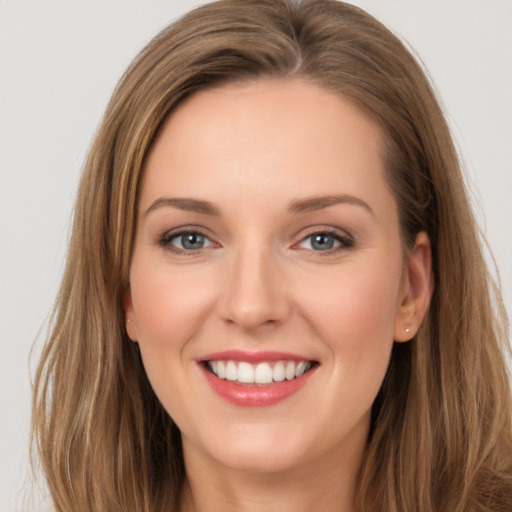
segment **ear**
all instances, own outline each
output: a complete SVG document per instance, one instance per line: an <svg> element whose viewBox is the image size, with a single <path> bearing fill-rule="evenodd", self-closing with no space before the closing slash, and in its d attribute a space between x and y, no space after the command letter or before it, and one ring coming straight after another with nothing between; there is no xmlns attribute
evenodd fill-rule
<svg viewBox="0 0 512 512"><path fill-rule="evenodd" d="M130 339L135 342L138 341L138 334L137 325L134 313L133 305L131 296L131 292L128 286L123 293L123 306L125 314L125 324L127 333Z"/></svg>
<svg viewBox="0 0 512 512"><path fill-rule="evenodd" d="M394 341L399 342L405 342L413 338L422 322L427 310L433 290L432 258L430 241L428 235L424 232L420 232L416 238L415 244L408 254L405 263L401 289L401 300L395 320L394 331Z"/></svg>

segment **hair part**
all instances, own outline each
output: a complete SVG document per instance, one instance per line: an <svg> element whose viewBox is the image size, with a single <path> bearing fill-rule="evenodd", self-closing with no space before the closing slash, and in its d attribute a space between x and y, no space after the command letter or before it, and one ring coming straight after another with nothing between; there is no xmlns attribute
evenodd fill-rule
<svg viewBox="0 0 512 512"><path fill-rule="evenodd" d="M138 347L127 338L122 298L126 290L136 223L137 202L144 162L162 124L180 103L199 90L237 81L303 78L352 100L379 124L387 142L382 154L390 187L398 204L404 247L411 247L419 231L426 231L431 240L435 281L433 298L426 319L412 342L394 345L387 375L373 407L371 433L359 477L358 504L362 510L481 512L504 512L512 509L512 429L510 388L503 354L508 342L504 307L489 275L482 252L482 244L469 203L457 155L444 116L424 71L396 36L358 7L332 0L221 0L195 9L157 35L135 59L116 88L88 156L77 199L67 263L48 337L36 376L33 409L33 435L57 511L132 511L177 510L184 471L179 430L157 400L144 372Z"/></svg>

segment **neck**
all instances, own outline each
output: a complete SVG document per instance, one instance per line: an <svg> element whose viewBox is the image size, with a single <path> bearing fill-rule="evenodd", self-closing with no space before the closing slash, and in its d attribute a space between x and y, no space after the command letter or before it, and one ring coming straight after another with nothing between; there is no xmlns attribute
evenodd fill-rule
<svg viewBox="0 0 512 512"><path fill-rule="evenodd" d="M330 451L305 464L276 472L264 472L240 470L226 467L205 456L204 452L196 451L192 445L184 439L184 451L187 477L182 491L180 512L262 512L309 512L321 510L325 512L355 512L354 501L357 474L363 455L365 442L353 444L347 448Z"/></svg>

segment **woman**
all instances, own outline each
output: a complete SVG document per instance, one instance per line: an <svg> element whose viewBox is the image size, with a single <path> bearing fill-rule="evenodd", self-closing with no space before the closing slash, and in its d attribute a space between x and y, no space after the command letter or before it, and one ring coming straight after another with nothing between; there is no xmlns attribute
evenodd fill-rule
<svg viewBox="0 0 512 512"><path fill-rule="evenodd" d="M58 510L336 510L507 511L512 509L512 446L509 385L505 364L506 326L500 300L488 275L448 127L424 73L399 40L373 18L353 6L329 0L300 2L249 0L217 2L200 7L162 32L140 53L117 87L89 156L78 197L68 260L52 328L36 379L34 430L50 489Z"/></svg>

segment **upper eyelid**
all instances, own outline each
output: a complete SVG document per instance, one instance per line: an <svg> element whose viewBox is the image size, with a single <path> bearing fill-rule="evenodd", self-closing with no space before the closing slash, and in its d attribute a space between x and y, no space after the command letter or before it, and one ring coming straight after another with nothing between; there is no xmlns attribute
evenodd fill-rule
<svg viewBox="0 0 512 512"><path fill-rule="evenodd" d="M355 238L351 233L344 229L338 228L332 226L324 225L318 226L312 226L308 228L302 229L298 235L299 241L303 240L311 235L324 233L342 238L354 240Z"/></svg>
<svg viewBox="0 0 512 512"><path fill-rule="evenodd" d="M213 241L212 239L213 237L208 229L197 226L189 225L191 226L182 226L164 231L159 238L170 238L181 235L189 233L197 233L202 235L208 238Z"/></svg>
<svg viewBox="0 0 512 512"><path fill-rule="evenodd" d="M328 234L337 238L354 241L355 237L350 234L347 230L327 225L317 225L301 229L299 233L294 238L295 240L292 244L293 246L303 241L314 234L319 234L323 233ZM164 232L158 237L158 241L160 242L165 239L169 240L180 235L191 233L197 233L207 238L214 243L220 245L218 238L212 235L211 231L201 226L193 225L186 225L170 229Z"/></svg>
<svg viewBox="0 0 512 512"><path fill-rule="evenodd" d="M355 237L345 230L339 228L335 228L331 226L320 227L318 226L312 226L310 230L305 233L303 231L298 240L291 245L291 249L296 250L302 250L324 256L337 254L341 251L345 251L352 248L356 245ZM314 249L304 248L298 247L315 234L326 234L333 237L338 242L339 246L324 250L325 251L318 251Z"/></svg>
<svg viewBox="0 0 512 512"><path fill-rule="evenodd" d="M208 230L197 226L180 226L180 227L168 230L161 234L157 239L156 243L160 246L165 248L166 246L171 245L171 241L177 237L182 236L186 234L195 233L199 234L204 237L210 241L212 245L220 245L218 241L210 234ZM181 251L191 253L195 251L199 251L203 249L208 249L211 247L205 247L200 249L192 250L187 250L176 248L177 251Z"/></svg>

